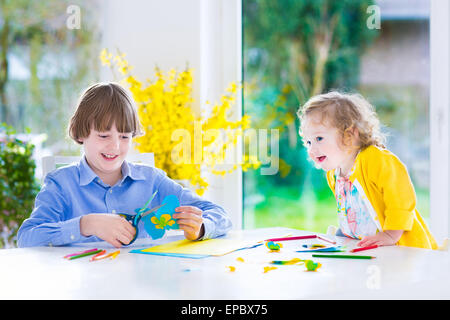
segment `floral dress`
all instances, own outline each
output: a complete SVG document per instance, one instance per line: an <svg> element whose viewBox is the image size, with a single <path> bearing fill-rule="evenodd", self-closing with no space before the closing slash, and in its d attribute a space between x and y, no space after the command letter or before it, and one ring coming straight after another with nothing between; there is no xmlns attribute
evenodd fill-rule
<svg viewBox="0 0 450 320"><path fill-rule="evenodd" d="M364 201L362 196L359 191L349 178L353 170L346 176L340 176L340 170L336 169L336 185L335 194L337 202L339 222L340 231L346 236L351 238L360 239L365 236L373 235L377 233L378 227L369 212L368 204Z"/></svg>

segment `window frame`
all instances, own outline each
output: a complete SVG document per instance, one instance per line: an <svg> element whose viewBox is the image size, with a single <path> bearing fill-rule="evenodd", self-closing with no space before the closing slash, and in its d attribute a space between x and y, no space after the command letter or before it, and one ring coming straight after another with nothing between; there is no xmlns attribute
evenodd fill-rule
<svg viewBox="0 0 450 320"><path fill-rule="evenodd" d="M202 111L208 112L205 101L217 101L231 81L242 83L242 0L200 0L200 98ZM243 211L243 185L242 170L239 166L236 170L223 176L219 176L204 172L210 185L204 195L205 198L222 206L227 212L233 224L233 229L242 229ZM231 110L235 121L242 118L242 94L240 91ZM242 141L237 141L236 150L242 150ZM236 161L241 161L238 155Z"/></svg>
<svg viewBox="0 0 450 320"><path fill-rule="evenodd" d="M430 2L430 228L439 243L444 238L450 237L449 198L450 197L449 188L450 179L449 172L449 139L450 133L449 129L450 83L450 54L449 50L450 38L450 26L449 22L450 14L450 3L445 0L434 0Z"/></svg>

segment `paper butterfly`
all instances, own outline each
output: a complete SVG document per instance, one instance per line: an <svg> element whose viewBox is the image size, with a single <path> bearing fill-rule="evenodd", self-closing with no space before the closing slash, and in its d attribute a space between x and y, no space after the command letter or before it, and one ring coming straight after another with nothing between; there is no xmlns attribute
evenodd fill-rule
<svg viewBox="0 0 450 320"><path fill-rule="evenodd" d="M159 208L156 212L148 215L142 218L146 232L149 234L152 239L158 239L164 236L166 230L173 229L179 229L179 226L173 218L172 216L175 212L175 208L179 207L180 205L178 198L174 195L169 195L164 198L163 203L162 201L163 206ZM141 209L135 209L139 211ZM144 214L145 212L141 213Z"/></svg>

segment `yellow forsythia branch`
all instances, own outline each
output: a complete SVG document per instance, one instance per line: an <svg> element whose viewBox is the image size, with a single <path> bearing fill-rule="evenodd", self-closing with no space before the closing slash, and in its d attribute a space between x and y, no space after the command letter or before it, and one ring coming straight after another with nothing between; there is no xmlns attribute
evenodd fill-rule
<svg viewBox="0 0 450 320"><path fill-rule="evenodd" d="M235 101L240 86L234 82L230 83L219 103L215 104L210 115L206 116L197 116L192 108L194 102L192 89L193 79L193 69L187 69L181 72L172 69L165 73L156 68L153 80L142 83L130 74L131 67L125 58L125 54L113 55L104 48L99 56L102 64L118 70L123 76L137 104L138 113L145 135L135 138L136 147L139 152L154 152L156 167L161 168L173 179L188 180L198 195L202 195L208 186L207 182L201 175L202 165L206 165L212 173L221 175L236 170L239 165L234 164L230 170L220 170L216 167L223 162L223 157L230 147L236 146L239 137L245 129L250 127L250 118L246 115L236 121L229 120L231 108ZM254 160L244 156L241 165L242 169L257 168L260 164ZM206 139L207 133L223 132L225 130L227 134L222 134L222 139ZM174 163L174 157L184 161ZM201 142L199 150L195 149Z"/></svg>

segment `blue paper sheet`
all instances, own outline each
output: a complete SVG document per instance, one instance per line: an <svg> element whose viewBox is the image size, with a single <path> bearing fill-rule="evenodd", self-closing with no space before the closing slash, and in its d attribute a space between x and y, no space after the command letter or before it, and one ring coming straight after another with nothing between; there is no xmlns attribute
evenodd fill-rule
<svg viewBox="0 0 450 320"><path fill-rule="evenodd" d="M133 253L146 254L155 255L166 256L182 258L200 259L203 258L210 257L210 255L191 254L173 253L152 252L146 252L142 250L144 249L135 249L128 252Z"/></svg>

